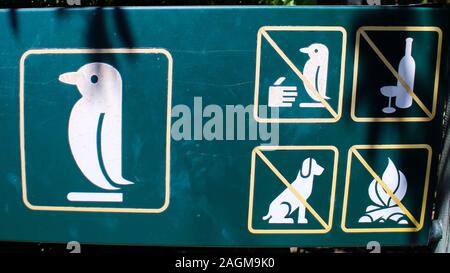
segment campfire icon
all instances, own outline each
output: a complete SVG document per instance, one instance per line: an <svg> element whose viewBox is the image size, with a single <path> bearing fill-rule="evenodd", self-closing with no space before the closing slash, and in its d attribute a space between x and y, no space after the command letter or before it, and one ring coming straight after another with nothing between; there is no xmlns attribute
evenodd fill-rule
<svg viewBox="0 0 450 273"><path fill-rule="evenodd" d="M382 223L389 219L396 222L399 224L408 224L408 222L403 211L377 181L375 179L371 182L368 190L369 196L373 204L368 206L366 209L365 215L360 218L358 222L361 223L370 223L377 222ZM404 197L407 191L407 179L403 172L397 169L397 168L390 158L388 158L388 164L382 176L382 179L395 196L401 201Z"/></svg>

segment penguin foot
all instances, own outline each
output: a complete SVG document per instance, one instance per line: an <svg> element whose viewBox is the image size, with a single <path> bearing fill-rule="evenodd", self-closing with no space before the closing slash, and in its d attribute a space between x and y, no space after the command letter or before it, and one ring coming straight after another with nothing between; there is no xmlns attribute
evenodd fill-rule
<svg viewBox="0 0 450 273"><path fill-rule="evenodd" d="M132 182L123 178L118 178L120 179L113 179L113 182L120 185L131 185L135 183L133 182Z"/></svg>

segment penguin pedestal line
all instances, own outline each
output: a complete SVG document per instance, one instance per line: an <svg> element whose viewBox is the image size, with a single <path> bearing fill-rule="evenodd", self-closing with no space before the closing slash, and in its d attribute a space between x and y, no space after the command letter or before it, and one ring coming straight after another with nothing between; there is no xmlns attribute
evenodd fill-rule
<svg viewBox="0 0 450 273"><path fill-rule="evenodd" d="M67 196L67 200L74 202L123 202L123 194L121 193L99 192L70 192Z"/></svg>
<svg viewBox="0 0 450 273"><path fill-rule="evenodd" d="M300 107L305 108L322 108L326 107L321 103L319 102L316 102L312 103L300 103Z"/></svg>

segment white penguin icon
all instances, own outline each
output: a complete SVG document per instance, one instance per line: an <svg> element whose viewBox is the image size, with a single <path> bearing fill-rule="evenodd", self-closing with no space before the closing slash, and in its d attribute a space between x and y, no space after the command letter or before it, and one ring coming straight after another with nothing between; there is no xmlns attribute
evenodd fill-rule
<svg viewBox="0 0 450 273"><path fill-rule="evenodd" d="M115 183L119 185L124 185L133 184L133 182L124 179L122 175L122 81L120 73L112 66L105 63L95 62L84 65L75 72L64 73L59 76L59 81L76 86L82 97L76 103L73 107L70 115L68 133L69 142L72 154L78 166L87 179L92 183L101 188L107 190L115 190L120 189L110 184L102 171L100 162L102 159L107 176ZM97 139L98 134L100 135L101 155L98 154ZM100 124L102 114L104 116Z"/></svg>
<svg viewBox="0 0 450 273"><path fill-rule="evenodd" d="M328 61L329 53L328 48L324 45L319 43L315 43L305 48L301 48L299 51L303 53L308 54L309 60L305 64L303 70L303 75L305 76L309 83L313 85L323 99L331 99L326 96L327 79L328 67ZM314 90L310 88L310 86L304 83L305 90L308 94L316 103L300 103L300 107L325 107L320 101Z"/></svg>

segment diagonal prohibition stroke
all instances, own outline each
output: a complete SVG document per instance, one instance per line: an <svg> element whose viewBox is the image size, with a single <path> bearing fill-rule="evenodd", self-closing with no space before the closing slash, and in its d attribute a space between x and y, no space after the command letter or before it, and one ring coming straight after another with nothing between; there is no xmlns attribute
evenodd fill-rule
<svg viewBox="0 0 450 273"><path fill-rule="evenodd" d="M326 101L316 89L306 78L301 72L275 42L269 35L265 30L260 33L266 38L266 39L269 43L282 58L294 72L302 81L309 89L311 89L315 96L317 96L320 101L335 119L339 116L338 115L334 110Z"/></svg>
<svg viewBox="0 0 450 273"><path fill-rule="evenodd" d="M263 161L274 173L280 180L296 197L307 209L319 222L326 230L330 227L328 225L314 209L298 192L286 179L278 170L260 150L256 149L255 151L256 153Z"/></svg>
<svg viewBox="0 0 450 273"><path fill-rule="evenodd" d="M429 118L432 118L432 114L424 104L417 96L413 91L409 85L403 80L396 70L390 63L387 59L375 44L370 38L365 31L361 31L361 34L366 41L373 50L382 61L388 69L402 85L403 86L418 105L425 113Z"/></svg>
<svg viewBox="0 0 450 273"><path fill-rule="evenodd" d="M402 210L409 219L416 227L420 227L420 224L404 205L401 202L397 197L389 188L386 184L376 173L365 160L362 156L356 149L352 147L351 149L353 154L355 155L366 169L372 176L382 187L384 190L392 199Z"/></svg>

